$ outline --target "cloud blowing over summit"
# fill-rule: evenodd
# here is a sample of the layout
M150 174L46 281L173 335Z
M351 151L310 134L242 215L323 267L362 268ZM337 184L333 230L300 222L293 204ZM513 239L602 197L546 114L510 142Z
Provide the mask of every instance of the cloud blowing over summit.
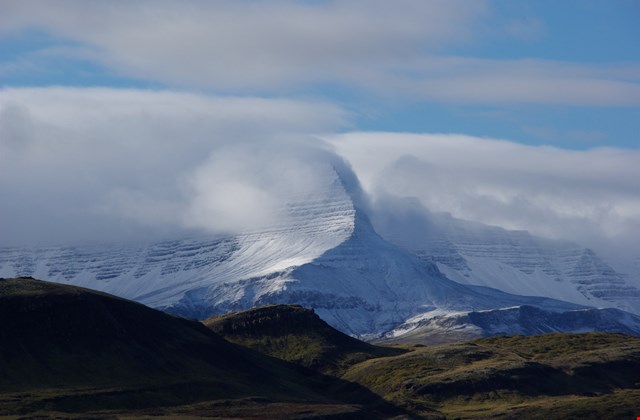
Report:
M66 0L57 2L8 0L0 9L0 245L153 239L191 234L236 232L273 224L287 198L297 191L311 190L324 162L343 158L353 167L371 202L383 207L385 200L412 196L430 210L511 229L526 229L543 236L575 240L591 247L638 254L640 232L640 57L637 50L639 6L634 2L568 1L564 2L403 0L395 2L351 0L294 1L159 1L113 2Z

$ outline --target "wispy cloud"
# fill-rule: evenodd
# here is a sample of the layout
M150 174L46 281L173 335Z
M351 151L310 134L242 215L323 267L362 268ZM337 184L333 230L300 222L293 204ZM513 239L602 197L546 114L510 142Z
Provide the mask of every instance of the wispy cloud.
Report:
M600 142L607 140L608 136L605 132L594 130L575 130L561 131L553 128L540 126L525 126L521 129L526 133L543 140L545 143L565 145L571 143L581 143L591 146Z
M452 103L473 104L546 104L580 106L634 106L640 104L640 66L614 65L604 66L585 63L581 64L535 59L502 60L433 56L405 69L412 77L393 77L385 84L377 85L382 89L388 88L412 97Z

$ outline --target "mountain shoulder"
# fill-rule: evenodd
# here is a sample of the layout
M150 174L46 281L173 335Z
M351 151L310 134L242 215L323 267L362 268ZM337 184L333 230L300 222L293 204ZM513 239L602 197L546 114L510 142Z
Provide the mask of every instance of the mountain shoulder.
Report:
M339 375L352 365L373 358L398 355L407 351L399 348L376 346L351 337L331 327L311 309L307 309L299 305L281 305L269 305L212 317L202 322L209 328L229 341L277 358L295 363L314 370L335 375Z

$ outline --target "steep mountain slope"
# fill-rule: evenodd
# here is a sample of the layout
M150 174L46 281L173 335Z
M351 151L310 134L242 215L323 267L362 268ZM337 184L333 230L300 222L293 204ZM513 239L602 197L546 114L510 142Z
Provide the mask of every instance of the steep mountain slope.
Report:
M449 215L430 213L414 200L406 200L402 202L396 201L396 208L379 215L375 221L376 229L388 240L435 264L448 278L464 284L479 285L496 288L514 294L551 297L580 304L598 307L612 307L640 314L640 279L617 272L594 253L571 242L550 240L536 237L524 231L509 231L501 228L455 219Z
M356 335L366 336L389 330L404 320L417 314L499 308L527 304L537 305L556 311L575 310L580 306L543 298L533 298L511 295L497 291L486 292L473 289L447 279L432 264L421 261L412 255L385 241L375 233L366 219L356 214L354 233L349 239L314 261L280 274L276 279L286 284L286 288L266 295L258 303L294 303L313 308L325 321L343 331ZM252 287L250 282L244 287Z
M206 326L229 341L251 348L262 353L298 364L317 371L338 375L351 365L371 358L401 354L404 350L374 346L341 333L320 319L312 310L296 305L270 305L213 317L203 321Z
M526 317L515 317L508 311L495 312L507 318L500 321L508 325L508 329L486 328L469 336L461 336L455 333L468 330L469 322L458 321L456 327L449 321L442 323L441 318L472 312L509 308L513 311L535 306L546 320L546 328L532 333L559 331L621 331L640 335L639 319L621 311L586 310L585 306L539 297L518 296L483 287L465 286L447 279L430 263L423 261L384 240L375 233L366 217L356 210L353 231L349 239L310 263L264 277L250 279L233 285L213 286L188 292L171 310L182 314L196 307L196 313L204 311L197 307L219 299L217 309L238 310L245 306L277 303L298 304L312 308L329 324L343 331L369 339L378 337L381 332L391 331L393 338L410 329L403 321L415 317L432 320L439 329L430 331L429 336L446 334L455 339L527 331L527 327L519 323L527 321ZM283 288L264 294L259 294L260 286L264 281L274 281L283 284ZM234 287L237 292L253 300L228 301L229 289ZM595 322L601 318L606 318L608 322ZM573 323L566 322L566 318L573 319Z
M203 401L226 400L222 408L211 406L228 417L235 417L234 410L245 405L245 398L260 396L263 417L271 418L287 417L287 407L277 406L278 413L269 414L270 403L287 403L292 414L300 403L307 412L313 403L318 414L324 411L359 418L375 414L357 403L377 405L379 400L364 389L324 376L303 372L296 366L260 354L228 342L198 322L177 318L129 301L87 289L24 278L0 280L0 414L56 411L85 413L92 410L118 409L126 412L149 408L158 410L166 406L182 406ZM202 414L207 413L206 407L198 407Z

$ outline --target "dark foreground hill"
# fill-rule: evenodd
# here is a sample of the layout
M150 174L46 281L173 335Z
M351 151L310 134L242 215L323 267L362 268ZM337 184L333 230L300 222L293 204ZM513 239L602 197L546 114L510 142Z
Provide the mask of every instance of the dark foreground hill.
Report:
M406 350L395 348L375 346L353 338L331 327L310 309L297 305L270 305L213 317L203 321L205 325L229 341L245 346L277 358L296 363L314 370L335 375L339 375L350 366L371 358L403 354Z
M640 338L612 333L589 333L585 334L555 334L532 336L493 337L466 343L427 347L415 347L414 351L395 357L370 360L354 366L342 377L362 384L391 401L417 414L428 416L436 411L451 418L601 419L635 418L640 412Z
M610 333L560 334L487 338L465 343L428 347L382 348L355 340L329 327L311 311L295 305L275 305L209 319L205 324L174 317L132 302L85 289L23 278L0 279L0 416L77 418L152 417L190 418L199 417L250 418L358 418L375 419L407 414L416 418L479 418L602 419L635 418L640 407L640 338ZM212 329L237 343L230 343Z
M363 418L395 414L399 412L366 389L328 376L320 375L228 342L198 322L177 318L129 301L86 289L24 278L0 280L0 415L55 414L65 417L90 413L95 416L131 415L212 416L276 418Z

